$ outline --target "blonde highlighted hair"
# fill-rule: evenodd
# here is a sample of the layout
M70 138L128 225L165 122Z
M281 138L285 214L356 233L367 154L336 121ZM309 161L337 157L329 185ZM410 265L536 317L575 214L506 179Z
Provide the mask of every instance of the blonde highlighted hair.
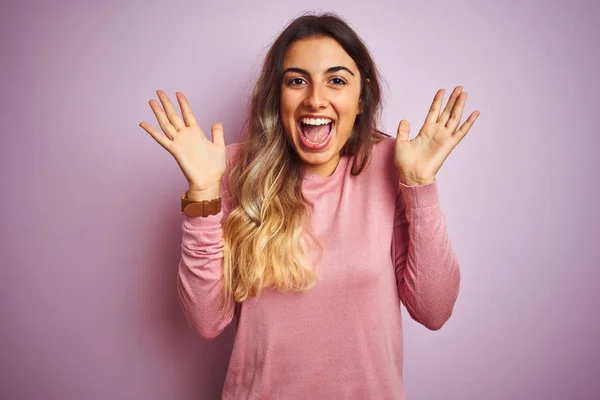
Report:
M318 238L311 232L308 203L301 190L302 176L299 159L284 131L279 112L284 58L288 46L295 41L312 37L331 37L339 43L355 62L360 72L362 113L357 116L351 135L341 152L341 156L353 156L352 174L357 175L367 166L373 144L384 136L377 128L381 110L380 78L368 49L351 27L335 14L327 13L319 15L306 14L292 21L276 39L267 54L258 80L253 91L241 147L228 172L228 185L233 207L224 224L224 263L223 298L225 307L230 307L233 301L240 303L246 299L260 295L262 289L271 288L281 291L307 291L315 285L317 274L307 253L310 243L318 243Z

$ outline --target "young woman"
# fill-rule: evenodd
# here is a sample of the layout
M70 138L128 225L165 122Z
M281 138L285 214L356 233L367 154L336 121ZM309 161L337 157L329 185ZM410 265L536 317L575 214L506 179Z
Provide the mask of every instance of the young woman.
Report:
M467 95L459 85L453 92L440 116L445 90L437 91L424 124L415 138L409 139L409 123L402 119L395 139L379 131L380 91L377 69L367 49L355 32L336 15L325 14L302 16L291 23L275 41L267 55L252 97L243 141L225 146L222 124L212 125L212 142L204 136L183 93L177 93L182 119L164 92L156 91L165 110L154 100L149 101L165 136L146 123L139 124L177 160L190 185L182 199L182 252L177 283L181 305L191 326L206 339L216 338L235 317L237 324L235 341L223 392L223 399L404 399L401 301L412 318L432 330L440 329L451 315L459 290L459 265L451 246L438 197L435 175L452 150L468 132L480 112L475 112L459 127Z

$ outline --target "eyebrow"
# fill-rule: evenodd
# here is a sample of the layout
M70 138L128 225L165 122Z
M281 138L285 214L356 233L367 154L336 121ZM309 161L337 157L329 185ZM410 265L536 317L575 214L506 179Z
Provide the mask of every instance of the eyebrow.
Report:
M356 76L355 75L349 68L342 66L334 66L334 67L327 68L326 73L331 73L336 72L342 70L349 72L352 76ZM311 75L305 70L300 68L294 67L292 67L287 69L282 73L285 74L289 72L294 72L306 75Z

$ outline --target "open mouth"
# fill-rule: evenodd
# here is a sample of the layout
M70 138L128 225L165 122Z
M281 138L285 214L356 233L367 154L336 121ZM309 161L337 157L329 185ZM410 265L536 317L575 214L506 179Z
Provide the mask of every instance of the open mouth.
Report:
M333 120L321 119L309 119L303 118L297 122L297 127L300 134L301 144L306 148L310 150L319 150L326 147L331 139L333 130L335 123Z

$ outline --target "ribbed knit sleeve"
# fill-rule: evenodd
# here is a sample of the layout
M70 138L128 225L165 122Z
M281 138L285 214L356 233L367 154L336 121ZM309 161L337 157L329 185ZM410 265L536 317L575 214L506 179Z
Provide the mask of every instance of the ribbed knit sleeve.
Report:
M453 251L447 230L445 217L439 203L437 181L429 184L417 186L407 186L400 182L395 211L392 248L399 295L411 317L429 329L434 330L440 329L451 316L459 292L460 280L460 271L456 255Z
M231 206L226 174L221 183L222 210L219 214L207 217L196 217L184 216L182 223L182 233L181 256L178 269L177 282L178 295L182 309L190 326L200 335L207 339L216 338L231 322L234 315L234 307L224 308L222 300L222 288L224 253L224 245L222 224L230 211ZM231 158L231 144L227 149L228 165Z

